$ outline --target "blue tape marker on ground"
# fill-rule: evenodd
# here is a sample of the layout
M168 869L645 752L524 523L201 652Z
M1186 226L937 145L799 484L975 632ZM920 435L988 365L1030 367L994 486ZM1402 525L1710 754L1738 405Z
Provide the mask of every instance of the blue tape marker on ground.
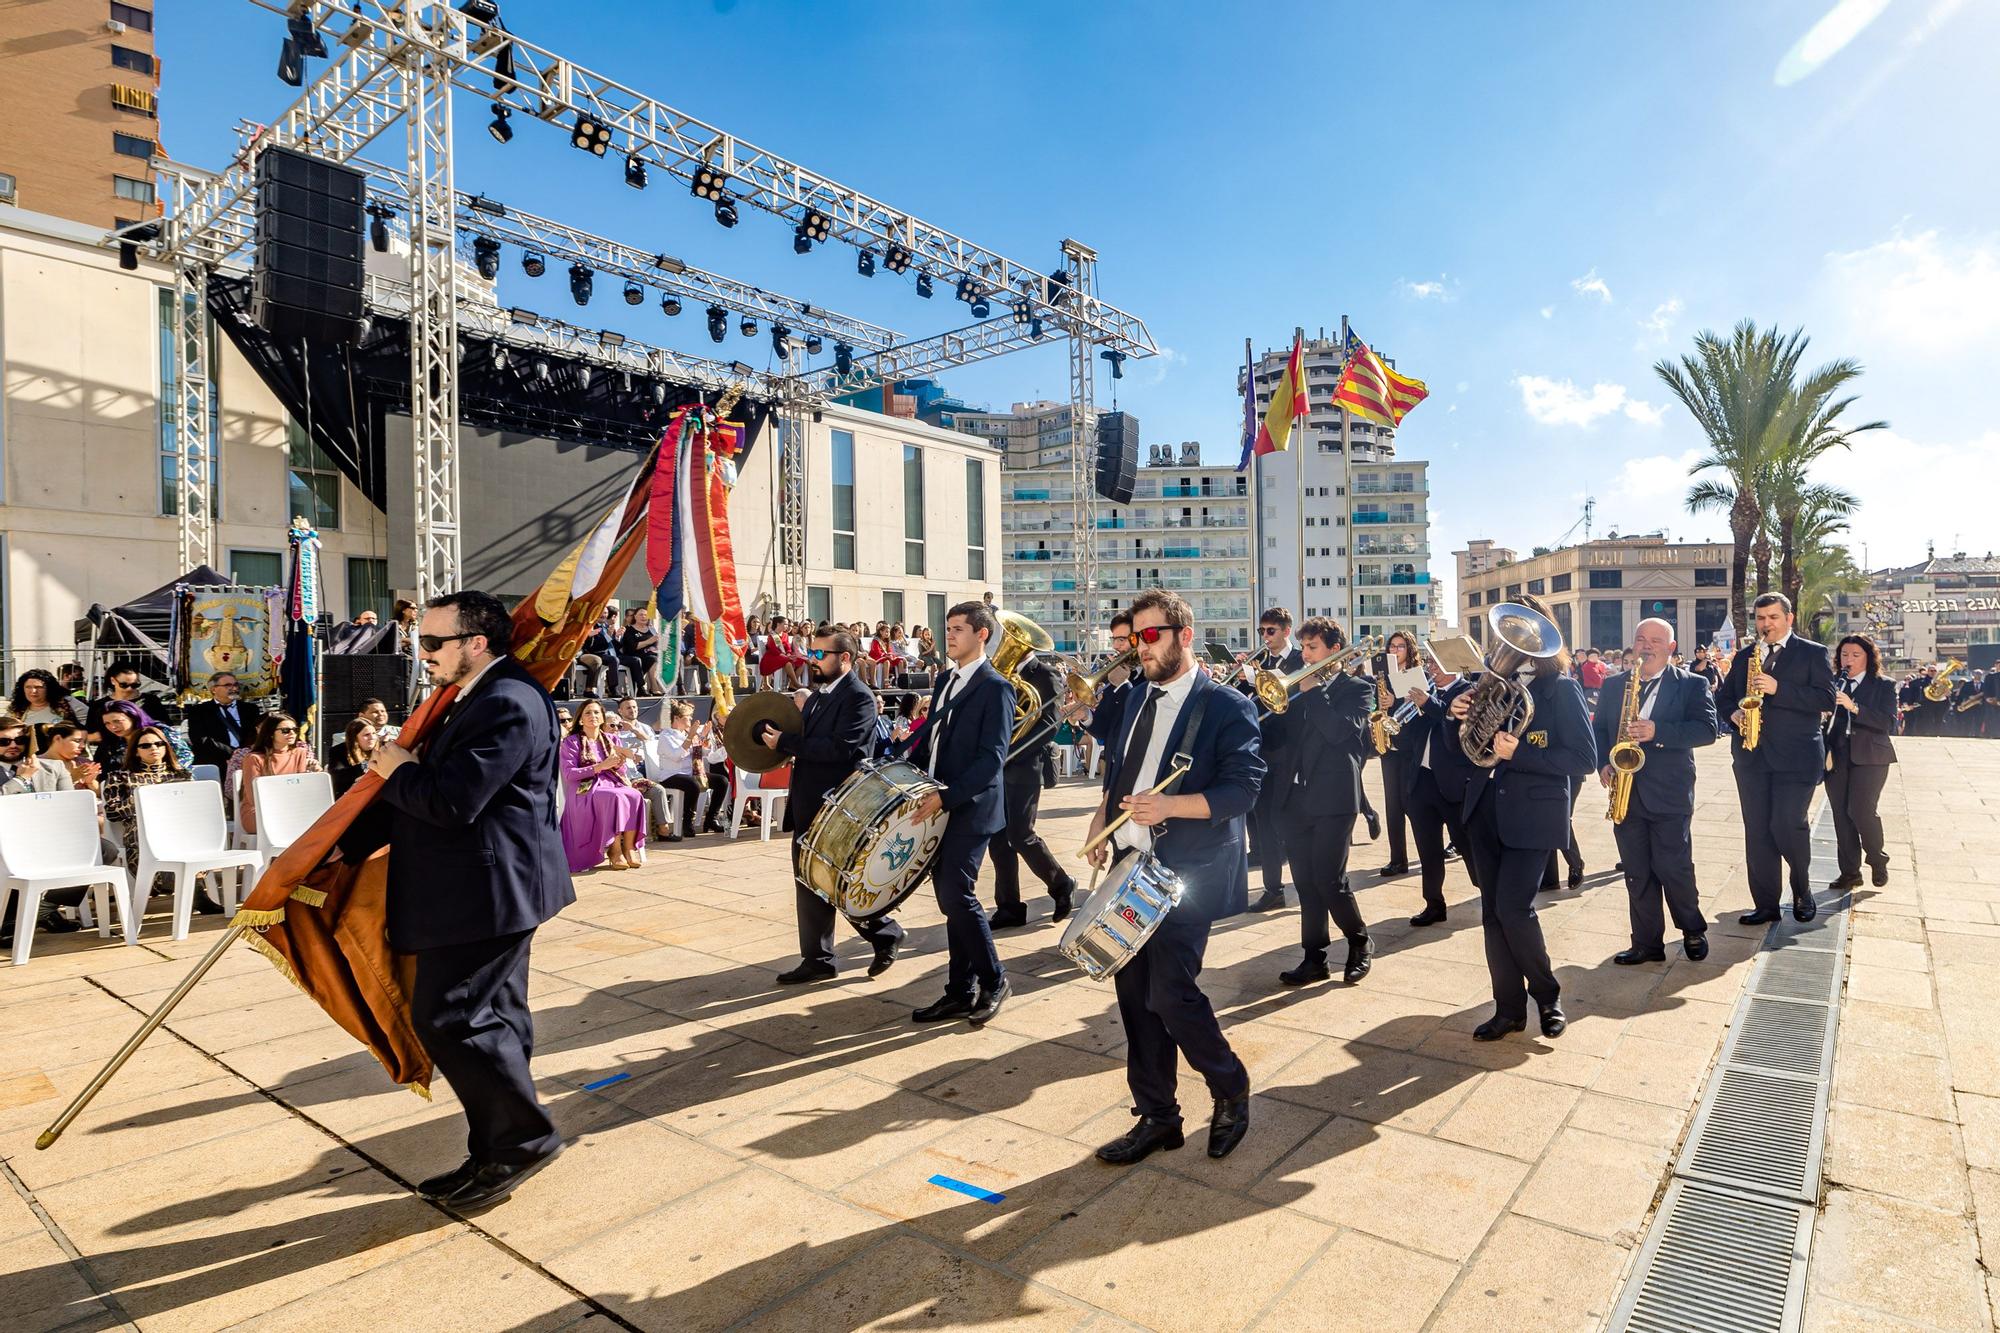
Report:
M626 1071L612 1076L583 1086L583 1091L596 1090L628 1079L632 1076Z
M1006 1196L939 1174L930 1177L928 1183L961 1193L982 1202L998 1205Z

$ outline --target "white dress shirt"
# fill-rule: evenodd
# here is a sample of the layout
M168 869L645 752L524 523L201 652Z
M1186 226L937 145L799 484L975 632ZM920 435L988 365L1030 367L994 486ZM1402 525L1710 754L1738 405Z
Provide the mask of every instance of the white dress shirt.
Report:
M956 697L969 687L972 674L983 664L985 658L975 657L969 663L953 667L944 690L930 716L928 724L934 730L931 738L928 771L931 776L935 776L944 728L948 729L952 722L945 712Z
M644 750L647 759L646 776L657 782L675 776L692 775L695 756L691 731L684 732L670 727L659 732Z
M1660 695L1659 682L1664 676L1665 670L1664 666L1660 673L1650 678L1645 677L1641 667L1641 703L1637 716L1643 720L1651 721L1654 705Z
M1166 758L1169 738L1180 713L1193 689L1197 667L1191 660L1188 667L1175 681L1160 683L1144 682L1148 689L1158 688L1161 692L1154 703L1154 721L1145 754L1139 757L1131 789L1134 794L1150 790L1166 775L1162 770ZM1153 840L1153 829L1129 820L1114 835L1114 842L1118 847L1149 850ZM1107 817L1115 819L1121 811L1110 811ZM1124 762L1133 762L1128 752Z

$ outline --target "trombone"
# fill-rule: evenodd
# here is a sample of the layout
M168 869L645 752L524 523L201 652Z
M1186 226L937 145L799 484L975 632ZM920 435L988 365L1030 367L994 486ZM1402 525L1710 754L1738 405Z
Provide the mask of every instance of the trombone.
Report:
M1254 675L1253 688L1262 710L1277 714L1286 712L1294 695L1309 687L1325 687L1355 661L1381 650L1382 640L1365 636L1349 646L1317 662L1309 664L1286 676L1268 668L1259 669Z

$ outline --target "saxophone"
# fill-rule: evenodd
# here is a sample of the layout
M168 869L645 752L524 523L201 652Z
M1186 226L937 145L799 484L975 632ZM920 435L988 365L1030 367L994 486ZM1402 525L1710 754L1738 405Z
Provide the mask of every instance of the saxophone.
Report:
M1640 745L1631 739L1632 724L1637 720L1641 700L1642 682L1636 668L1630 675L1622 704L1617 738L1608 755L1608 764L1613 770L1607 819L1615 824L1622 823L1628 815L1635 775L1645 766L1645 755Z
M1368 720L1372 741L1376 755L1386 755L1392 747L1402 725L1390 716L1397 703L1388 682L1388 663L1386 655L1376 659L1377 707Z
M1738 703L1744 715L1741 731L1743 751L1756 750L1761 736L1761 709L1763 705L1763 693L1755 681L1761 673L1761 639L1753 637L1749 650L1750 654L1746 674L1747 693Z

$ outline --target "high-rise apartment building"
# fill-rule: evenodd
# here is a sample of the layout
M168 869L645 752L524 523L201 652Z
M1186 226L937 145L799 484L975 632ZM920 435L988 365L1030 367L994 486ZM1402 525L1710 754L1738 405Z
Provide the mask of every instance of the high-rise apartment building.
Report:
M0 122L10 129L0 140L0 203L105 229L158 216L151 162L160 153L158 129L159 61L154 52L154 4L98 0L40 0L33 4L0 5L0 50L5 52L5 77L0 79Z

